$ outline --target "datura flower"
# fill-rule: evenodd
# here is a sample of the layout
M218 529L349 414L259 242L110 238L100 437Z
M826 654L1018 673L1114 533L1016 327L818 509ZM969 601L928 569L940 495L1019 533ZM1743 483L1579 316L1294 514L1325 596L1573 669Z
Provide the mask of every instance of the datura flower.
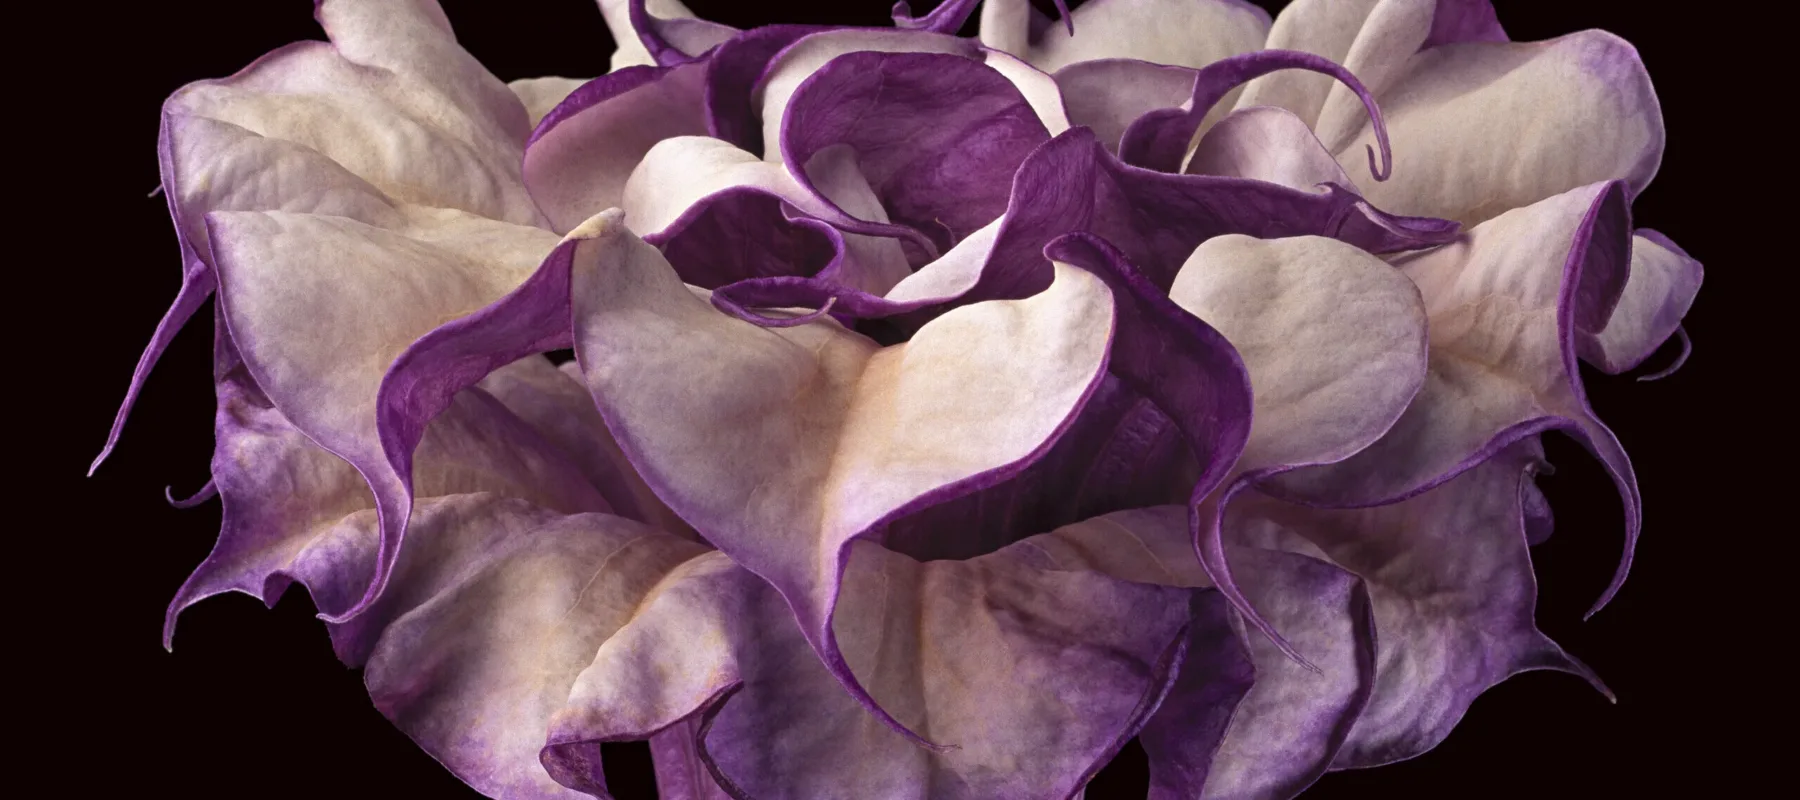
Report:
M497 799L606 797L600 744L648 738L664 798L1071 798L1133 736L1144 744L1155 798L1294 796L1326 771L1385 764L1432 749L1485 688L1527 669L1598 678L1536 629L1529 546L1550 534L1539 434L1561 430L1603 462L1624 501L1627 550L1602 605L1624 580L1641 508L1630 461L1584 399L1577 359L1611 374L1635 368L1672 335L1699 288L1701 265L1661 234L1631 228L1630 204L1656 173L1665 141L1656 94L1633 47L1605 31L1513 43L1485 0L1297 0L1275 19L1238 0L1096 0L1053 22L1021 0L991 0L979 9L979 37L956 36L978 4L956 0L885 29L782 25L743 31L695 19L675 3L599 2L619 47L608 75L500 82L459 46L433 0L320 0L316 13L330 39L278 48L231 77L188 84L163 106L161 180L180 242L185 282L137 368L119 424L170 337L213 295L218 406L210 488L224 503L219 542L169 606L165 642L182 608L222 591L274 600L296 581L310 592L344 664L362 668L376 708L464 782Z

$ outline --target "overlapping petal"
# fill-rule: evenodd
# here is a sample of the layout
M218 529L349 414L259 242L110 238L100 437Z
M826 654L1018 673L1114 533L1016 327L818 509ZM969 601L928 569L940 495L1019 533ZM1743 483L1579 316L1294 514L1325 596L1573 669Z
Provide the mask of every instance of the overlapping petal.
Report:
M698 18L679 0L598 0L599 7L617 47L611 58L611 70L616 71L634 66L669 66L691 61L739 32L734 28Z
M1226 57L1261 48L1271 23L1267 13L1250 3L1233 0L1100 0L1084 4L1070 14L1066 26L1032 26L1033 10L1027 0L988 0L982 7L980 37L984 45L1013 53L1049 73L1082 61L1121 58L1186 67L1199 67Z
M543 220L520 184L519 157L529 126L527 111L518 98L457 45L441 12L432 0L324 0L315 8L331 42L302 41L272 52L230 78L193 83L174 93L165 104L158 148L162 183L182 250L183 288L144 352L96 468L116 442L131 407L163 349L216 287L213 259L204 226L208 212L277 210L344 216L377 226L397 225L406 207L446 208L527 226Z
M1259 547L1234 546L1230 555L1254 600L1318 667L1318 673L1300 666L1260 635L1235 626L1227 641L1201 639L1219 632L1197 627L1191 632L1187 658L1169 696L1145 727L1141 737L1151 762L1151 798L1292 797L1327 770L1368 702L1374 685L1377 642L1368 591L1354 575L1315 557ZM1043 549L1062 567L1090 569L1127 580L1170 586L1209 586L1213 584L1193 558L1186 510L1176 505L1115 513L1085 521L1027 541ZM1240 647L1249 659L1240 663L1232 651Z
M1626 515L1626 552L1601 604L1617 590L1628 568L1639 525L1640 504L1630 462L1614 436L1592 415L1580 385L1576 362L1576 341L1605 329L1627 282L1632 240L1625 185L1615 182L1584 187L1503 215L1474 228L1454 244L1395 259L1397 266L1420 287L1430 322L1430 364L1424 387L1390 431L1367 449L1337 464L1303 469L1270 479L1266 488L1282 496L1328 506L1357 506L1391 502L1444 482L1521 438L1552 428L1569 431L1600 459L1618 484Z
M1542 468L1541 449L1533 437L1509 446L1452 481L1400 503L1360 510L1316 510L1251 496L1234 506L1228 525L1232 539L1246 544L1302 552L1319 552L1366 580L1380 643L1373 694L1332 766L1339 769L1374 766L1416 756L1441 742L1478 694L1514 673L1535 669L1553 669L1579 675L1606 692L1591 672L1538 631L1533 620L1536 592L1527 543L1532 475Z
M789 328L764 328L720 314L683 285L659 253L630 234L611 213L586 223L572 266L576 352L585 378L621 446L669 506L739 563L771 582L791 604L804 632L830 668L863 701L831 639L830 620L848 542L907 509L936 504L1010 476L1054 441L1104 372L1114 316L1103 284L1081 271L1067 270L1052 288L1028 300L965 306L934 321L903 345L883 348L830 322Z
M1604 326L1595 332L1578 332L1577 347L1582 359L1614 375L1635 368L1651 355L1665 341L1677 332L1699 289L1703 276L1702 266L1671 240L1654 230L1640 228L1632 238L1629 276L1618 302Z
M605 645L571 692L569 707L557 717L545 759L556 772L566 752L590 743L664 728L691 736L690 776L702 765L732 796L914 798L1068 797L1078 791L1154 710L1182 662L1189 634L1228 641L1217 595L1119 580L1097 572L1059 567L1029 540L975 560L920 563L865 542L855 544L835 625L850 668L878 701L909 727L955 748L923 749L883 726L850 699L814 655L782 597L767 584L719 554L703 557L673 576L645 603L642 614ZM688 668L670 676L658 665L676 652ZM1223 650L1187 658L1242 659L1230 641ZM567 783L588 766L576 757L561 774Z

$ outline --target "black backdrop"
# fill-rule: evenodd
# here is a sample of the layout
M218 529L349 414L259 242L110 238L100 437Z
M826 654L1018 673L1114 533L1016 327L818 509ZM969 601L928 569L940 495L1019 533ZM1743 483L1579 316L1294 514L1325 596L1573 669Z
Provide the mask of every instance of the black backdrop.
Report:
M173 655L157 642L164 605L210 547L218 526L218 503L180 512L162 501L165 484L181 496L205 483L211 446L210 313L203 311L170 349L147 386L115 457L92 478L80 477L101 442L140 350L179 282L176 247L161 200L144 196L159 183L154 150L161 99L187 81L228 75L268 50L295 39L322 37L304 0L195 0L49 9L71 18L41 30L62 47L33 65L28 90L46 94L10 126L52 144L14 166L46 172L13 192L40 204L12 232L47 250L13 269L51 279L50 287L15 298L12 317L37 320L22 349L53 354L53 364L13 387L33 408L17 417L33 475L64 497L14 496L14 507L49 512L13 534L52 551L16 561L8 586L30 588L13 610L12 656L49 673L13 700L51 719L30 737L65 765L20 765L57 782L54 797L161 791L188 797L475 797L374 711L355 673L335 662L304 591L290 591L272 612L246 596L214 597L185 613ZM1602 472L1577 446L1558 438L1548 444L1559 474L1542 482L1556 512L1557 534L1534 552L1541 583L1539 625L1608 680L1621 701L1612 706L1574 677L1540 672L1518 677L1484 695L1445 744L1411 763L1325 777L1306 797L1578 797L1627 793L1749 795L1751 759L1730 716L1743 711L1726 693L1761 679L1741 666L1768 643L1733 638L1724 625L1747 608L1757 541L1778 536L1792 522L1756 518L1751 491L1731 479L1754 469L1740 454L1774 444L1731 432L1755 413L1726 403L1746 392L1764 356L1749 280L1781 266L1751 255L1768 231L1751 236L1738 216L1750 200L1725 162L1753 146L1777 148L1769 126L1724 93L1736 86L1741 19L1694 3L1496 1L1502 22L1515 40L1536 40L1595 26L1616 32L1639 47L1658 90L1670 135L1656 184L1635 204L1636 224L1661 229L1712 268L1688 325L1697 351L1683 372L1656 384L1584 371L1593 404L1636 460L1647 521L1634 575L1614 604L1586 624L1579 617L1610 576L1622 540L1619 503ZM605 71L612 46L591 0L444 0L464 45L504 80L546 74L589 76ZM740 27L775 22L887 24L888 0L753 3L736 0L688 0L700 15ZM647 748L622 746L609 753L609 775L620 798L652 798ZM1093 784L1090 798L1142 797L1144 762L1133 746ZM1753 73L1751 91L1778 88L1775 73ZM18 47L32 45L29 26L11 31ZM1650 361L1652 369L1673 357L1672 345Z

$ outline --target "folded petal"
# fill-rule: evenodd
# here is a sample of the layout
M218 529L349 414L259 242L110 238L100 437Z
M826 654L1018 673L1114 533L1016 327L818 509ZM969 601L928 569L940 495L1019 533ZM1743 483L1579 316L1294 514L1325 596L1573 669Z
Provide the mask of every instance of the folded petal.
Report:
M1337 161L1299 117L1285 109L1269 105L1239 109L1226 116L1201 136L1183 168L1183 173L1257 179L1296 189L1311 189L1325 183L1332 183L1355 192L1356 187Z
M219 404L212 472L225 511L217 544L173 599L165 620L165 647L171 642L177 615L188 606L214 594L233 590L256 596L271 606L294 580L304 583L320 611L335 614L353 606L367 587L375 570L375 551L346 550L332 531L346 524L374 528L376 499L364 477L352 463L323 448L293 424L252 379L246 365L227 352L218 386ZM607 502L566 453L548 442L487 392L473 388L459 395L428 429L419 449L413 487L420 498L479 492L519 499L566 512L607 509ZM340 649L340 657L357 665L366 654Z
M904 253L895 239L825 229L826 222L854 227L857 219L887 223L886 211L851 154L839 147L807 160L811 181L803 186L782 164L766 162L722 140L686 135L661 141L647 152L626 183L622 206L627 226L664 250L686 283L711 289L751 278L775 275L811 275L829 268L826 279L864 291L883 293L911 271ZM816 250L823 244L834 251L822 260ZM748 234L738 241L723 236L734 231Z
M645 594L674 567L704 551L704 547L604 513L557 516L518 502L463 495L422 505L412 547L396 568L393 591L354 624L361 631L379 631L363 673L375 706L430 754L476 790L497 798L574 798L587 796L555 782L539 760L553 714L565 703L576 677L593 659L597 648L635 613Z
M791 604L809 640L833 671L866 704L831 640L830 618L848 542L906 510L938 503L1009 477L1051 445L1103 374L1114 316L1104 284L1085 273L1067 269L1049 290L1028 300L966 306L934 320L905 344L885 348L830 323L767 329L720 314L682 284L660 254L625 231L615 216L603 215L583 227L587 238L573 256L575 347L587 383L624 451L670 507L739 563L770 581Z
M1676 331L1698 292L1703 276L1703 266L1661 233L1648 229L1639 229L1632 240L1630 274L1619 300L1605 326L1591 336L1583 335L1576 343L1582 358L1610 374L1617 374L1637 367Z
M999 72L976 60L952 54L855 52L836 57L812 73L790 96L778 134L781 156L803 186L838 206L814 181L812 159L830 147L847 147L891 221L924 233L942 250L996 218L1005 210L1011 175L1029 152L1050 138L1048 131L1025 96Z
M272 52L232 77L193 83L175 92L164 104L158 148L161 182L181 249L182 289L145 348L95 469L112 450L140 390L167 344L217 286L204 226L209 211L283 210L344 216L381 226L395 223L397 207L410 204L456 209L528 226L543 221L521 184L518 163L529 121L521 101L457 45L442 14L432 0L328 0L315 8L332 41L296 43Z
M1234 539L1249 544L1310 552L1318 550L1366 581L1380 643L1373 694L1332 766L1336 769L1375 766L1419 755L1442 741L1478 694L1515 673L1536 669L1553 669L1579 675L1605 691L1591 672L1538 631L1533 620L1536 591L1528 550L1522 490L1541 463L1541 450L1533 438L1508 447L1452 481L1400 503L1359 510L1319 510L1253 497L1234 506L1228 526Z
M630 465L606 426L579 376L578 366L571 362L558 368L541 356L529 356L494 371L476 384L561 452L604 497L613 514L677 534L693 537L692 530L662 504Z
M547 114L534 130L523 157L523 176L531 196L556 231L565 232L594 214L620 205L630 173L658 141L674 137L706 134L704 95L705 61L669 67L634 67L603 75L583 85Z
M1045 562L1043 552L1026 542L972 561L917 562L869 543L855 544L835 630L857 677L907 724L957 748L937 751L917 747L866 714L819 664L778 592L720 556L710 556L668 581L582 674L554 727L547 759L555 764L559 748L646 728L686 705L699 710L694 749L714 778L734 796L918 798L1067 797L1078 791L1154 710L1182 658L1194 608L1202 610L1215 638L1225 626L1213 593L1121 581L1095 572L1061 569ZM687 659L679 690L638 694L625 689L660 671L648 654L672 652Z
M1084 4L1069 15L1068 25L1047 27L1036 33L1029 30L1030 7L1026 0L992 0L983 8L981 34L983 43L1019 55L1049 73L1081 61L1120 58L1187 67L1199 67L1220 59L1260 48L1271 25L1268 13L1252 4L1235 0L1109 0ZM1027 42L1025 50L1014 49Z
M633 66L670 66L692 60L737 33L737 29L697 18L680 0L599 0L599 6L617 48L611 58L611 70L616 71Z
M1401 63L1423 48L1469 41L1508 41L1498 23L1489 0L1298 0L1284 7L1269 30L1266 48L1309 52L1346 66L1371 88L1385 87ZM1292 111L1310 127L1318 123L1329 98L1334 106L1345 102L1340 90L1324 77L1286 71L1259 78L1249 84L1237 103L1238 109L1272 104Z
M1395 160L1391 180L1372 183L1360 153L1375 136L1365 123L1347 123L1335 129L1319 128L1321 138L1376 205L1398 213L1437 216L1471 225L1600 180L1623 180L1633 197L1647 186L1660 162L1665 137L1660 109L1646 70L1632 45L1604 31L1584 31L1540 43L1478 42L1430 48L1410 57L1387 86L1374 90L1392 137Z
M1396 265L1420 287L1429 320L1430 360L1425 385L1390 430L1366 450L1337 464L1302 469L1267 480L1264 489L1280 496L1326 506L1362 506L1395 501L1449 480L1519 439L1553 428L1569 431L1602 461L1618 485L1626 512L1626 553L1601 605L1616 592L1628 568L1639 525L1639 500L1630 463L1614 436L1594 417L1579 383L1575 352L1577 338L1597 335L1617 306L1626 281L1631 239L1625 184L1614 182L1583 187L1482 223L1453 244L1395 259Z
M1254 471L1340 461L1362 450L1390 429L1424 383L1427 363L1426 312L1417 287L1402 272L1350 245L1315 235L1268 240L1227 234L1207 240L1190 257L1171 286L1170 299L1220 331L1235 348L1248 370L1255 399L1252 429L1237 470Z
M1131 123L1152 110L1181 107L1193 94L1194 73L1193 69L1120 58L1111 58L1078 62L1058 70L1054 76L1071 124L1091 127L1103 146L1116 154L1120 140Z
M554 243L546 231L484 219L461 212L402 207L400 224L390 230L339 217L281 212L216 212L207 216L209 240L219 275L220 300L233 340L255 382L296 427L321 446L351 462L369 482L381 510L384 535L376 582L369 587L369 600L377 593L404 530L411 483L410 445L399 463L390 463L387 444L376 428L377 393L389 365L412 341L443 322L482 308L520 283ZM369 314L362 306L370 298L381 298L383 314Z
M1317 673L1298 665L1259 634L1237 631L1205 644L1194 635L1222 633L1196 627L1174 688L1145 728L1141 737L1151 762L1151 798L1236 797L1292 797L1331 766L1374 686L1376 639L1367 590L1356 576L1318 558L1271 549L1232 547L1231 557L1248 592L1319 668ZM1045 551L1061 569L1092 569L1122 579L1158 585L1204 587L1212 584L1193 556L1186 510L1177 505L1113 513L1026 540Z

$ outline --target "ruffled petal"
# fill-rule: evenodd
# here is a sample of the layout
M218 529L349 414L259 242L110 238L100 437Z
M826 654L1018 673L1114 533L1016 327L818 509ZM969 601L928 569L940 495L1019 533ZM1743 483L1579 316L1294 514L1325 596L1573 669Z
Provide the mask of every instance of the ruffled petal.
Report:
M1026 97L999 72L976 60L952 54L855 52L836 57L813 72L790 97L779 133L781 157L803 186L837 207L836 199L824 193L814 177L813 159L830 148L849 148L852 159L893 222L923 233L942 250L1004 213L1012 174L1027 155L1050 136Z
M1471 225L1598 181L1623 180L1634 197L1648 185L1660 162L1665 138L1660 108L1644 66L1632 45L1605 31L1586 31L1543 42L1525 43L1478 42L1427 49L1409 58L1388 85L1375 91L1393 142L1395 161L1391 179L1375 184L1360 156L1374 136L1366 124L1347 123L1334 129L1319 127L1320 137L1377 206L1399 213L1437 216Z
M1241 0L1104 0L1083 4L1069 16L1067 25L1049 26L1037 32L1030 31L1031 8L1027 0L989 0L981 12L981 39L990 47L1010 51L1049 73L1082 61L1119 58L1195 68L1226 57L1261 48L1270 26L1268 12Z
M1265 47L1309 52L1344 65L1372 88L1384 87L1404 61L1419 50L1444 44L1474 41L1508 41L1488 0L1298 0L1285 6L1271 26ZM1286 71L1259 78L1247 85L1236 107L1279 106L1296 113L1309 127L1317 124L1329 97L1335 105L1344 102L1338 88L1322 76Z
M1256 179L1296 189L1310 189L1329 182L1355 192L1357 187L1337 161L1301 119L1286 109L1270 106L1257 106L1234 111L1203 134L1182 169L1183 173Z
M1253 426L1237 470L1254 471L1340 461L1362 450L1392 427L1424 383L1427 363L1426 312L1417 287L1401 272L1349 244L1314 236L1264 240L1229 234L1210 239L1196 249L1174 281L1169 298L1220 331L1244 360L1254 392Z
M831 269L821 277L861 291L883 293L911 272L905 255L895 239L829 230L817 223L837 223L853 227L857 218L887 224L887 213L852 156L840 148L807 160L810 181L804 187L783 165L767 162L722 140L705 137L678 137L661 141L644 156L626 183L622 206L628 228L665 251L685 282L711 289L760 276L807 274L806 266ZM823 236L835 251L826 262L814 256L781 261L781 256L797 256L792 247L782 247L784 235L803 236L813 245ZM743 240L726 240L716 233L748 231ZM786 218L777 223L770 211Z
M494 371L476 384L561 452L604 497L613 514L669 532L694 538L692 530L669 510L638 476L611 435L580 378L578 366L572 362L557 367L541 356L530 356Z
M575 348L590 390L622 447L662 498L708 540L780 589L828 666L866 703L831 641L829 622L848 542L907 509L934 504L1007 478L1050 447L1104 371L1114 314L1103 283L1078 270L1066 270L1051 289L1029 300L963 307L934 321L903 345L884 349L831 323L766 329L721 315L680 283L660 254L625 231L614 215L602 215L583 227L588 238L576 252L573 273ZM734 422L750 416L764 421L749 429Z
M315 7L331 42L304 41L271 52L232 77L189 84L164 103L158 149L162 185L181 249L182 288L142 355L95 469L114 448L133 403L165 347L216 287L204 216L213 211L283 210L343 216L376 225L393 225L403 204L450 208L525 225L543 221L522 187L518 163L530 120L520 100L457 45L441 12L431 0L326 0Z
M376 498L356 466L325 449L295 426L256 384L244 363L226 367L218 384L219 404L212 472L224 509L220 535L212 552L182 586L168 609L164 631L165 647L171 643L177 614L200 599L231 590L252 595L272 606L294 579L306 585L316 606L325 613L343 612L358 600L374 574L374 552L347 552L327 534L351 519L368 528L376 523ZM521 499L564 512L607 509L608 502L572 459L485 391L473 388L459 395L428 429L419 448L413 487L420 498L481 491ZM340 649L345 660L359 664L362 656Z
M411 484L410 445L398 463L390 463L389 444L377 431L377 393L390 363L415 339L442 323L484 307L521 282L554 243L549 233L443 209L400 208L400 224L389 230L342 217L282 212L215 212L207 216L209 240L220 280L220 301L232 338L256 384L299 430L328 450L350 461L371 485L381 511L384 534L376 581L368 587L370 600L378 591L404 531ZM366 314L362 306L370 296L384 298L384 314Z
M1257 634L1232 633L1226 640L1203 641L1193 636L1222 633L1195 627L1180 674L1169 696L1145 727L1141 738L1151 762L1151 798L1238 797L1291 797L1318 778L1331 764L1369 698L1375 681L1376 635L1367 590L1356 576L1318 558L1270 549L1232 547L1231 557L1252 598L1320 669L1317 673L1298 665ZM1061 568L1094 570L1125 580L1171 586L1205 587L1212 584L1193 557L1186 511L1177 505L1108 514L1027 541L1045 550Z
M633 66L669 66L690 61L738 33L737 29L697 18L680 0L599 0L599 6L617 48L611 58L611 70L616 71Z
M393 590L348 630L333 631L339 641L378 634L363 672L375 707L472 788L499 799L575 798L587 796L555 782L539 760L552 716L562 707L578 674L591 663L600 644L631 618L644 596L675 566L706 551L704 547L604 513L558 516L518 502L463 495L422 504L411 547L396 568ZM363 548L372 549L373 530L362 528Z
M667 67L633 67L600 76L574 91L536 126L523 157L523 177L530 194L556 231L566 232L590 216L621 204L626 183L634 168L659 141L674 137L706 134L707 126L703 98L706 61Z
M1264 490L1287 498L1324 506L1360 506L1392 502L1441 484L1521 438L1552 428L1568 431L1599 457L1617 483L1626 511L1626 553L1601 605L1616 592L1628 568L1639 525L1640 503L1630 463L1614 436L1594 416L1581 389L1575 355L1576 340L1600 332L1618 304L1627 278L1631 236L1625 185L1617 181L1584 187L1497 217L1469 231L1457 243L1395 259L1396 265L1420 287L1430 322L1430 364L1424 387L1388 433L1363 452L1334 465L1307 468L1269 479Z
M1442 741L1479 693L1517 672L1551 668L1581 676L1606 691L1590 671L1539 632L1534 623L1536 589L1526 541L1527 509L1522 492L1541 465L1541 449L1534 438L1514 444L1450 482L1401 503L1360 510L1316 510L1253 497L1234 506L1228 526L1235 541L1311 553L1321 549L1335 563L1362 576L1367 583L1380 643L1373 694L1332 766L1337 769L1375 766L1419 755Z
M1699 290L1703 277L1703 266L1661 233L1648 229L1639 229L1632 240L1630 275L1618 302L1605 326L1594 334L1580 336L1577 345L1581 357L1609 374L1617 374L1637 367L1676 332Z
M1153 110L1179 107L1188 102L1193 93L1194 71L1186 68L1127 59L1102 59L1075 63L1058 70L1054 76L1071 124L1090 127L1107 150L1116 154L1120 141L1128 127L1141 116Z
M637 618L604 646L576 684L567 709L556 719L546 760L557 763L558 749L646 730L674 714L693 715L696 755L731 796L921 798L1065 797L1075 794L1134 733L1156 706L1181 662L1191 624L1204 623L1221 639L1223 616L1213 593L1126 582L1094 572L1059 569L1027 542L972 561L917 562L869 543L855 545L835 626L851 668L879 701L908 725L956 748L935 751L917 747L865 713L818 662L778 592L721 556L708 556L665 583ZM651 693L628 691L661 671L648 653L678 653L690 667Z

